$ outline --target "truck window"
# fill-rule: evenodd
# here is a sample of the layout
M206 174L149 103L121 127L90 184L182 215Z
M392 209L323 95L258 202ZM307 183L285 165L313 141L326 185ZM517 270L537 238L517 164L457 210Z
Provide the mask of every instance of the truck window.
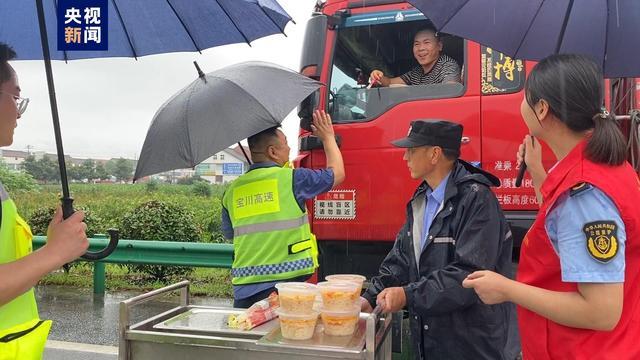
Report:
M464 91L464 78L465 42L462 38L446 34L440 34L443 44L443 49L441 53L453 59L462 70L462 83L454 83L423 85L399 86L384 88L368 88L369 74L375 69L381 70L389 77L397 77L406 73L418 65L413 54L413 38L416 32L430 25L429 20L416 10L408 10L359 14L348 17L344 24L336 29L337 35L333 53L329 90L328 109L336 123L361 122L371 120L398 103L419 99L440 98L461 96Z

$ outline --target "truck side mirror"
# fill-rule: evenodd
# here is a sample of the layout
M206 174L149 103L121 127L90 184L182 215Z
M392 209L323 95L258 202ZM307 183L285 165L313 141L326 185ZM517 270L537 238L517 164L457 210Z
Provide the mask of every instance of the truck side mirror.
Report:
M343 9L336 11L333 15L328 18L328 25L329 29L334 30L339 27L343 26L347 18L351 16L351 10L347 9Z
M328 17L321 13L314 13L308 22L305 34L304 45L301 58L300 73L315 80L319 80L321 71L323 66L323 60L326 43L326 38L328 22ZM301 102L298 108L298 115L300 119L300 127L311 132L311 124L313 111L318 107L320 99L319 91L315 91Z
M313 111L318 107L319 101L319 90L316 90L304 99L300 104L298 108L298 115L300 119L300 127L308 131L311 131L311 127L312 117Z

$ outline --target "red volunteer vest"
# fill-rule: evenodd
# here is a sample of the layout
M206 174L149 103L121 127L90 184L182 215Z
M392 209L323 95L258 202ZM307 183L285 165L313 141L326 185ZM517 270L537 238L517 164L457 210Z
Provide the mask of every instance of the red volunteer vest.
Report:
M615 167L595 163L584 157L585 141L574 148L548 175L541 189L543 201L535 221L522 243L517 280L523 283L554 291L577 292L577 283L562 283L560 262L544 227L547 212L561 194L579 184L585 182L592 184L609 196L617 206L625 226L626 233L624 299L623 311L620 321L612 331L598 331L572 328L558 324L522 307L518 306L518 316L524 360L567 359L640 359L640 179L628 163ZM602 252L598 253L593 241L587 241L587 233L598 235L601 230L591 232L585 228L585 246L592 246L590 252L605 259L613 254L614 244L610 236L603 236L604 242L600 242Z

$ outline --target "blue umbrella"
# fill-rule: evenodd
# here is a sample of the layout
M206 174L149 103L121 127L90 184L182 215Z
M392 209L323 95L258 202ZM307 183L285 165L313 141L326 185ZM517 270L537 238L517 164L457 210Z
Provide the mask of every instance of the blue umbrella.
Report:
M281 33L291 18L275 0L108 0L108 51L79 51L69 52L57 51L57 23L56 18L57 0L43 0L43 8L51 60L69 60L114 57L136 57L161 53L198 51L217 46L252 41L265 36ZM18 1L0 1L0 40L11 45L17 51L19 60L37 60L44 59L40 36L40 31L36 3L42 1L26 0Z
M47 77L63 194L61 201L65 218L73 213L72 199L69 192L51 64L51 60L68 60L111 57L136 57L154 54L174 52L199 51L216 46L235 43L250 42L261 37L283 32L286 25L292 19L275 0L107 0L107 25L108 51L58 51L57 37L47 34L57 34L57 8L61 3L56 0L20 0L16 1L0 1L0 41L10 44L17 52L20 60L44 60ZM109 244L105 250L95 253L87 253L83 257L94 260L104 257L111 253L117 245L117 236L112 236Z
M640 30L640 1L635 0L439 0L407 0L431 20L438 30L466 38L490 47L518 59L538 60L555 53L575 53L589 56L602 66L605 77L611 78L640 76Z

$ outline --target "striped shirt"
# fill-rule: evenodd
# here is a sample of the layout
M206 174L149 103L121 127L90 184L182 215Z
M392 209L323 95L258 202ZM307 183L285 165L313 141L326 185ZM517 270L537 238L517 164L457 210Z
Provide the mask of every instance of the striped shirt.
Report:
M455 60L447 55L441 54L436 63L429 72L425 74L423 68L419 65L399 77L408 85L420 85L437 84L447 82L461 82L461 71L459 66Z

